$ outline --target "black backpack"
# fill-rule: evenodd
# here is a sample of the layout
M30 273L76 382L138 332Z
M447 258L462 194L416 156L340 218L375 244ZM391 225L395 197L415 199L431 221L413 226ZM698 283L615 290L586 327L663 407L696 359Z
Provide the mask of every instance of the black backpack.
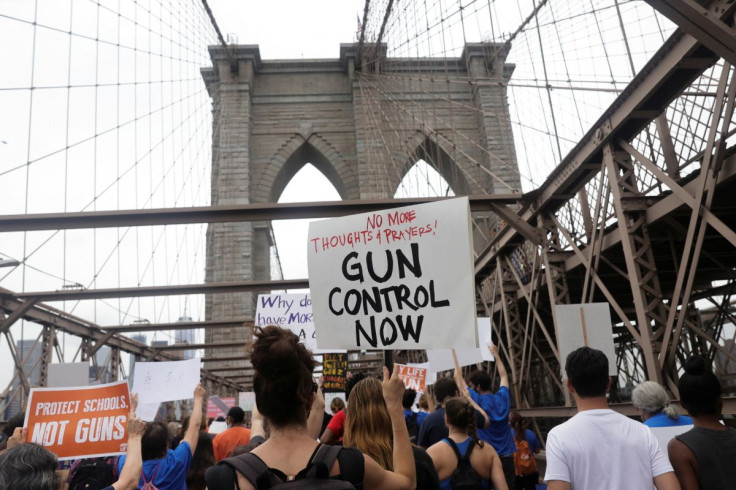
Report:
M417 442L420 427L418 423L418 413L414 411L411 415L405 418L411 444L416 444Z
M100 490L113 484L116 480L110 459L106 458L83 459L76 467L71 470L72 474L69 486L69 490Z
M480 476L472 466L470 460L470 455L475 445L474 441L471 441L465 455L461 455L457 446L453 440L449 438L446 440L452 448L458 460L457 466L451 475L450 486L451 490L478 490L482 489L482 480Z
M294 490L301 489L348 490L356 490L355 486L348 481L330 479L329 472L343 447L321 444L305 469L297 474L294 480L285 481L273 471L256 455L249 453L222 460L219 464L225 464L234 468L246 478L257 490L274 489Z

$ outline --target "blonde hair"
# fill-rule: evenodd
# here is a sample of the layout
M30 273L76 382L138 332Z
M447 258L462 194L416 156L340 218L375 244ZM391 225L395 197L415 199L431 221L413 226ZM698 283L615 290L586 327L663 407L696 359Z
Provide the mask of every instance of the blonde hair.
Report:
M417 405L419 409L426 411L430 408L429 407L427 397L425 394L421 394L418 401Z
M392 425L387 406L383 397L381 382L375 378L366 378L355 385L350 395L350 405L347 410L343 443L345 447L354 447L373 458L384 470L393 471L393 438Z

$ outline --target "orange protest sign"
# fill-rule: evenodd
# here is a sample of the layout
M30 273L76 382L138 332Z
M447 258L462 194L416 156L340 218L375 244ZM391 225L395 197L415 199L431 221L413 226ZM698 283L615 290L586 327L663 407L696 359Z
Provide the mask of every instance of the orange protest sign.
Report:
M399 367L399 378L403 380L407 389L413 389L418 392L424 392L426 383L427 369L399 364L395 364Z
M40 444L56 454L59 460L96 457L123 454L127 449L127 422L130 409L128 383L123 381L110 384L69 388L33 388L30 392L26 413L27 441Z

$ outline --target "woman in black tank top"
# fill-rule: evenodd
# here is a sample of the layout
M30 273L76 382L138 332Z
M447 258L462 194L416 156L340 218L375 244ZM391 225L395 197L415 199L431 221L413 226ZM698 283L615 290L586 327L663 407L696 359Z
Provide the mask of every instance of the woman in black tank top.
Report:
M720 420L723 403L720 384L716 376L707 368L704 359L694 356L685 364L685 373L680 379L678 386L682 405L692 417L695 427L689 431L678 436L669 443L668 448L669 457L681 486L685 490L695 489L726 490L736 488L736 429L723 425Z

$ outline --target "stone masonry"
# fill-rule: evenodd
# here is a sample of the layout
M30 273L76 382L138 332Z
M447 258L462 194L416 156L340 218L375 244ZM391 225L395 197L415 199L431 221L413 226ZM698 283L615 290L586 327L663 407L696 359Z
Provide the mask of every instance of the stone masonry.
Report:
M311 163L329 179L344 200L392 198L405 174L421 157L436 168L458 195L512 192L521 189L507 104L506 84L514 68L505 62L506 52L498 44L468 44L458 59L431 58L399 59L386 58L356 67L357 44L341 44L339 59L262 61L257 45L229 46L238 64L234 74L223 46L209 47L213 66L201 71L213 103L212 205L276 202L291 178L307 163ZM207 282L262 280L270 278L270 242L269 223L242 223L210 224L207 234ZM255 311L255 294L221 294L206 297L206 319L252 319ZM232 341L241 344L245 339L235 339L232 332L218 329L207 333L206 342ZM241 346L215 352L218 357L243 354ZM477 250L484 246L482 235L490 236L487 229L475 236ZM490 227L493 217L475 216L476 220ZM245 367L245 362L224 364Z

